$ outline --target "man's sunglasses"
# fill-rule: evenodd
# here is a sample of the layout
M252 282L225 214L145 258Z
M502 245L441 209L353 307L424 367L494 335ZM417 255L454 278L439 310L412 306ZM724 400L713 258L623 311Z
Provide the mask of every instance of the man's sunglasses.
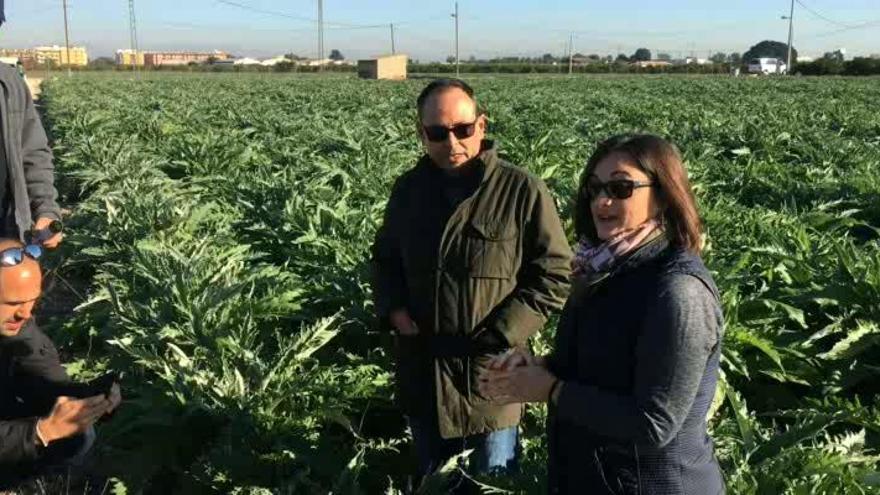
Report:
M0 252L0 266L7 267L17 266L20 265L26 256L37 261L42 255L43 251L40 245L30 244L23 247L14 247L5 249Z
M603 190L609 198L618 199L626 199L631 197L635 189L654 186L652 182L637 181L625 179L616 179L604 183L597 180L592 180L588 181L584 188L584 192L589 199L596 199Z
M441 125L423 126L425 134L428 140L434 142L441 142L446 140L448 135L451 132L458 140L469 138L474 135L476 128L476 120L475 122L458 124L450 128Z

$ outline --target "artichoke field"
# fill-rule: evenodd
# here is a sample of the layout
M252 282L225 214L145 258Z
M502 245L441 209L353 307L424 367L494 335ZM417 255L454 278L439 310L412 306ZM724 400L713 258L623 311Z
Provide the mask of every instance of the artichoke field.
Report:
M47 262L62 283L52 291L76 295L74 312L46 323L69 360L69 370L83 380L106 369L125 371L125 407L100 429L100 468L135 493L399 493L414 465L404 421L395 409L387 339L372 322L366 260L393 180L418 159L414 100L426 81L376 82L338 76L162 75L139 78L86 75L45 82L42 97L45 123L54 141L62 203L71 209L64 248ZM615 133L641 130L665 135L681 146L707 228L705 259L721 289L726 320L722 379L709 421L730 494L879 493L880 425L880 85L875 80L683 77L475 77L471 79L503 155L545 179L555 196L569 235L576 178L596 142ZM515 479L484 479L487 491L542 493L545 455L542 407L530 407L525 423L523 473ZM533 343L540 351L552 341L552 323Z

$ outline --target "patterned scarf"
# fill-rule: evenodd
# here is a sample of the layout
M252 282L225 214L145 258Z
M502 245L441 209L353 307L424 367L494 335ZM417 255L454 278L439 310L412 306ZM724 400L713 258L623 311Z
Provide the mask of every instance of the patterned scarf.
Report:
M596 274L609 272L621 262L627 255L646 242L662 234L663 230L659 221L651 219L637 227L617 234L601 244L593 246L587 239L581 239L575 248L575 256L572 262L572 278L584 275L590 276Z

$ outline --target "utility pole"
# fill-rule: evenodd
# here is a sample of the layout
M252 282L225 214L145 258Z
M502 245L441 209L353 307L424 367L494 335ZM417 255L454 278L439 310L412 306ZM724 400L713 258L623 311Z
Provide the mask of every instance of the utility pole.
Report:
M451 15L455 20L455 57L456 73L456 77L460 77L459 54L459 16L458 3L456 0L455 5L455 12Z
M133 72L137 75L139 75L139 71L138 56L139 50L137 34L136 20L134 0L128 0L129 8L130 39L132 55L132 66Z
M318 0L318 55L319 71L323 70L324 50L324 38L323 15L323 0Z
M787 51L787 59L786 70L788 74L791 74L792 66L792 53L793 31L793 20L794 4L794 0L791 0L790 15L788 16L789 24L788 44Z
M391 45L391 50L392 54L396 54L395 44L394 29L394 24L390 22L389 27L390 25Z
M66 52L67 62L67 72L69 78L72 74L71 70L70 47L69 40L68 17L67 0L63 0L64 21L65 37Z
M569 57L568 70L568 74L571 75L573 71L573 53L574 51L573 46L573 42L574 34L572 33L570 34L569 43Z

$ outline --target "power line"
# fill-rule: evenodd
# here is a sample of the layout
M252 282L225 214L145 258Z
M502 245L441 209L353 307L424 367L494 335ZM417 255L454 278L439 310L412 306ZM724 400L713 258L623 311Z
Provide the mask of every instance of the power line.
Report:
M398 35L402 33L404 37L411 38L426 44L433 45L438 45L448 43L448 40L444 40L437 38L426 37L423 33L414 34L414 32L408 29L400 29L396 23L395 26L395 30Z
M260 8L239 2L230 0L215 0L215 2L259 14L264 15L295 20L304 22L315 23L319 22L319 19L306 16L292 14L285 12ZM324 21L323 24L328 27L325 29L341 30L387 28L387 23L370 25L342 22ZM418 22L420 21L405 21L402 23Z
M796 0L799 5L805 10L810 13L814 16L831 24L841 27L848 28L852 27L851 25L845 24L829 18L814 10L808 6L800 0Z
M828 32L823 33L813 36L819 38L827 37L854 30L876 27L880 27L880 20L877 20L849 26L850 27L835 30Z
M297 20L307 22L316 22L316 19L303 16L294 15L277 11L259 8L236 2L229 0L214 0L218 3L260 14Z
M339 27L335 27L327 28L328 30L339 31L359 30L376 29L388 29L388 23L382 23L384 24L360 25L346 25ZM428 18L404 20L405 21L390 21L394 24L395 28L412 24L424 22L428 22L440 19L448 19L446 15L441 16L433 16Z

